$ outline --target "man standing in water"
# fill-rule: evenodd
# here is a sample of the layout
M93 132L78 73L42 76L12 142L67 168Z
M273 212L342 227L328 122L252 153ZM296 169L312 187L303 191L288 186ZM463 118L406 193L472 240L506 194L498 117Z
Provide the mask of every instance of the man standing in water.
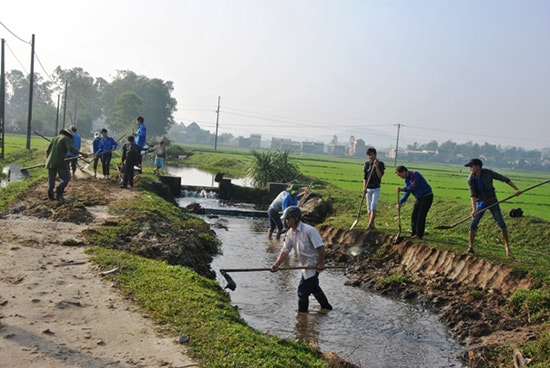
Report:
M290 206L284 212L282 218L286 223L290 229L286 234L283 246L275 262L271 267L272 272L278 271L280 266L287 258L291 250L294 249L302 266L309 268L303 269L297 292L298 298L298 311L305 313L308 311L309 303L309 295L313 294L323 309L332 310L332 306L328 302L327 298L319 285L319 272L325 268L324 262L325 252L324 244L320 235L313 226L306 224L301 221L301 211L299 207L295 206Z

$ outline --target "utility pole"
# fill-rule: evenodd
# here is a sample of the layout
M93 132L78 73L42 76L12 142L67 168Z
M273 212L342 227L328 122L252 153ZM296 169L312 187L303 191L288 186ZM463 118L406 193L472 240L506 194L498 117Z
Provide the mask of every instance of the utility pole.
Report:
M67 103L68 85L68 81L65 82L64 97L64 101L63 106L64 110L63 110L62 129L66 128L65 127L66 117Z
M58 94L57 98L56 115L56 122L55 126L54 135L57 135L58 131L59 119L60 99L60 94Z
M216 112L217 113L216 122L215 142L215 150L217 150L218 131L219 126L219 122L220 104L220 96L218 96L218 104Z
M5 41L2 37L1 41L0 58L0 121L0 159L4 160L5 136L5 83L5 63L4 53Z
M31 60L30 75L29 96L28 111L27 134L26 149L29 150L31 149L31 133L32 109L33 95L34 73L34 60L35 40L35 36L33 33L32 37L31 50Z
M400 129L401 124L396 124L397 128L397 136L395 150L394 167L397 167L398 148L399 141Z

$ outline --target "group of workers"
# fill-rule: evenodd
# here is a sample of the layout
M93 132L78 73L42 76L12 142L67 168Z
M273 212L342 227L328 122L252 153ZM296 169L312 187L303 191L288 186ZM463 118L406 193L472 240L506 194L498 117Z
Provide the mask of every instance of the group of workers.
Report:
M311 293L319 303L322 309L329 310L333 309L319 285L319 272L325 268L325 249L321 236L315 228L302 221L302 214L297 202L305 192L300 193L300 188L295 183L279 194L269 207L268 212L270 223L268 237L271 239L276 228L278 240L283 230L282 220L288 228L285 235L283 245L277 258L271 267L271 272L276 272L287 258L289 253L294 250L303 269L297 291L299 312L307 312ZM469 227L468 247L467 252L474 253L474 240L478 225L486 210L490 210L502 233L506 254L511 255L507 228L496 196L493 180L505 182L514 189L516 195L521 195L521 191L509 178L489 169L483 167L483 162L477 157L463 165L469 168L468 184L471 198L471 219ZM411 194L416 198L411 215L411 239L422 239L425 234L426 217L433 203L433 191L426 179L417 170L410 170L404 166L397 166L395 174L403 179L405 185L396 188L398 199L396 205L398 209L405 203ZM366 199L368 215L367 231L375 228L375 222L377 206L380 196L381 181L386 167L383 162L378 160L376 149L371 147L366 152L368 158L363 167L363 188L362 195ZM283 215L279 219L279 211L283 211Z
M92 154L81 152L81 138L75 126L70 126L69 129L62 129L56 137L51 140L46 152L46 167L48 171L48 200L65 201L64 192L71 178L76 178L77 159L93 155L93 176L97 177L98 162L101 161L102 167L103 179L109 179L112 154L119 146L118 141L109 136L107 129L103 129L99 132L95 132L92 144ZM136 167L141 167L142 157L146 149L146 127L142 116L136 118L137 132L127 137L127 142L122 145L121 170L123 174L121 188L126 188L134 185L134 171ZM162 138L155 149L154 173L159 174L161 169L164 165L164 160L166 153ZM57 176L62 180L55 186Z

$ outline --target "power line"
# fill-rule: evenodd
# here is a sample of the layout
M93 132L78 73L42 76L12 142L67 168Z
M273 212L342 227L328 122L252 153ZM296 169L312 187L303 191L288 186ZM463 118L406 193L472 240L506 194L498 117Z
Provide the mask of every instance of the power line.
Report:
M31 43L27 41L24 40L9 29L4 23L0 21L0 25L1 25L11 34L19 40L24 43L31 45Z
M38 55L35 50L35 56L41 68L51 82L54 82L53 78L51 77L45 69Z
M25 73L27 76L28 74L28 73L26 69L19 59L18 58L7 42L5 42L5 43L13 56L17 61Z

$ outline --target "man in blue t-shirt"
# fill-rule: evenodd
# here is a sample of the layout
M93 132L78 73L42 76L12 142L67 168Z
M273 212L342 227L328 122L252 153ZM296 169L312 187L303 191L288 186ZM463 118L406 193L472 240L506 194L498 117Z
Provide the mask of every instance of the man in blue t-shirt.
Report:
M432 189L423 176L417 171L409 170L404 166L398 166L396 169L396 173L400 178L405 179L405 187L396 187L398 193L402 191L404 194L398 202L396 207L400 208L406 201L411 193L416 198L411 217L411 226L412 232L410 237L422 239L425 232L425 226L427 214L433 202L433 196Z
M70 171L72 171L72 178L76 180L76 172L78 157L78 155L68 150L67 155L67 165ZM80 151L81 147L81 138L79 134L78 135L76 126L72 125L70 127L70 131L72 132L73 138L72 143L74 148L78 151Z
M134 143L135 142L142 150L146 142L146 127L144 123L144 119L142 116L138 116L136 120L136 124L138 125L138 129L135 135Z

